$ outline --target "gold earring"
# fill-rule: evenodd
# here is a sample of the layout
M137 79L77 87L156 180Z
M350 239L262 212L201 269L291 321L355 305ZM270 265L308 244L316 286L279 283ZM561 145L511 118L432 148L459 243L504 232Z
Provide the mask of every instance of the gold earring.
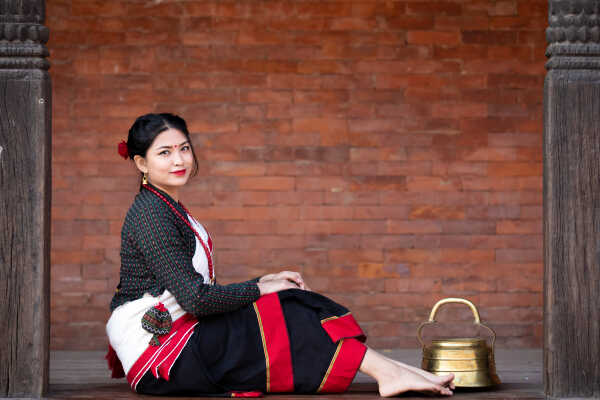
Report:
M147 174L145 173L143 174L142 183L143 185L147 185L148 183Z

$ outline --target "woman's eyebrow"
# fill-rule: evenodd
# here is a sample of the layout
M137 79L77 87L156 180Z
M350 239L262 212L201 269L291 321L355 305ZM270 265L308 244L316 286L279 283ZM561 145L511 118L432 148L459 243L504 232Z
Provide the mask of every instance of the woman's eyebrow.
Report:
M157 148L158 149L156 150L165 148L169 149L173 147L175 146L169 146L165 145L166 146L161 146ZM176 148L177 147L182 146L186 144L189 144L189 141L185 141L178 145L175 145Z

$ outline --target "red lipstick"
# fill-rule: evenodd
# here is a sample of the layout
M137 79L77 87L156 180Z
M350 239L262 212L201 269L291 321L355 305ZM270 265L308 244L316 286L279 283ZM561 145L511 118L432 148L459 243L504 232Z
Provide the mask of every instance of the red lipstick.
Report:
M172 173L178 176L184 176L186 172L186 169L182 169L182 170L173 171Z

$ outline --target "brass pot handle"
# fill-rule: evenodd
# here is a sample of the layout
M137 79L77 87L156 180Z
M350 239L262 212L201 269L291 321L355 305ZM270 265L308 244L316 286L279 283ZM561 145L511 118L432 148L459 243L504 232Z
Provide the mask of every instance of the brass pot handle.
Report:
M437 302L433 307L430 314L428 321L421 323L418 329L418 339L422 347L425 348L425 345L422 338L421 333L424 326L428 324L436 323L435 316L438 310L442 305L450 303L460 303L468 305L472 312L475 320L474 323L487 329L491 332L492 336L492 350L494 347L496 336L495 332L489 327L481 323L480 317L477 309L474 304L470 301L465 299L459 298L446 298Z

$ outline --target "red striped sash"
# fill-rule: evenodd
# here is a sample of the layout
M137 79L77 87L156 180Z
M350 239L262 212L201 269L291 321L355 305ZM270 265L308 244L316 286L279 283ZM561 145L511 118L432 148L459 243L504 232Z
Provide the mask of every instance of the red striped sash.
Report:
M133 365L127 374L127 380L134 391L139 382L148 370L151 370L156 379L160 377L168 381L171 368L181 353L193 333L194 328L198 322L196 318L190 314L185 314L174 322L169 333L159 337L160 346L149 346Z

